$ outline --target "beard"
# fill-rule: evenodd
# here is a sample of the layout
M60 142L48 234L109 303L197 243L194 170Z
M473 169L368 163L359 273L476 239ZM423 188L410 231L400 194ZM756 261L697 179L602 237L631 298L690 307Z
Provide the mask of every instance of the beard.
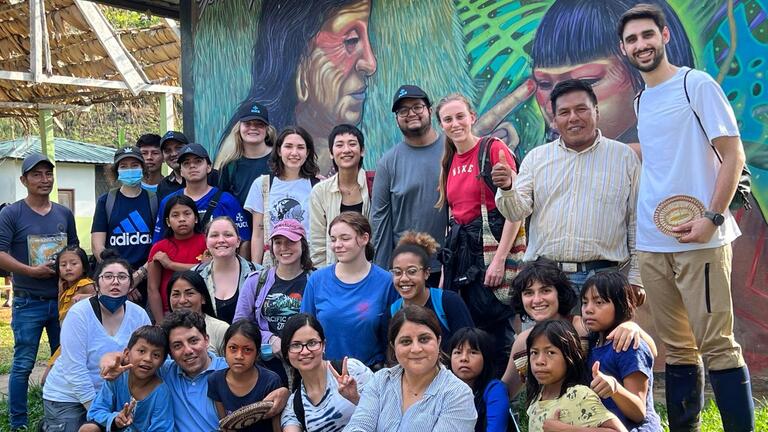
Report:
M431 128L431 124L428 118L427 122L423 123L417 128L410 128L406 126L403 126L398 123L398 126L405 137L410 138L417 138L422 137L428 134Z
M660 64L665 57L665 50L662 46L661 50L654 48L655 54L650 64L646 65L641 65L634 55L628 58L628 60L634 67L642 72L647 73L654 71Z

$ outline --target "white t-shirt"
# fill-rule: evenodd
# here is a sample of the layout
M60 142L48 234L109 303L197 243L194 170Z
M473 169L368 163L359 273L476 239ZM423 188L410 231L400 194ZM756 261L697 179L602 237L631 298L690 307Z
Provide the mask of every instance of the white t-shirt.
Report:
M355 410L356 406L339 394L337 381L328 369L326 379L326 392L316 407L309 399L302 383L301 389L302 403L304 407L306 430L310 432L318 431L329 432L342 431L350 419ZM357 383L358 392L362 394L366 385L373 377L372 371L357 359L349 358L347 362L349 374ZM281 429L289 425L302 426L295 414L293 406L293 400L295 393L291 393L281 416Z
M681 194L696 197L708 209L715 187L716 178L721 165L710 144L710 140L723 136L740 136L735 116L728 100L718 83L704 72L694 70L689 73L687 79L687 88L691 103L686 98L684 86L684 75L689 68L681 67L673 77L658 85L646 88L640 97L638 119L638 133L643 159L637 209L637 227L636 250L651 252L678 252L717 247L730 243L741 234L734 217L727 210L724 214L725 222L716 231L708 243L681 243L675 238L659 231L653 220L654 211L660 202L673 195ZM695 117L693 110L699 114L706 136Z
M284 181L275 176L270 190L268 207L269 213L269 229L271 233L274 224L283 219L293 219L300 222L308 234L310 226L309 222L310 214L310 198L312 187L310 179L301 179ZM262 175L254 181L250 189L244 205L245 210L265 214L262 182L270 180L268 175ZM265 223L268 223L265 216Z

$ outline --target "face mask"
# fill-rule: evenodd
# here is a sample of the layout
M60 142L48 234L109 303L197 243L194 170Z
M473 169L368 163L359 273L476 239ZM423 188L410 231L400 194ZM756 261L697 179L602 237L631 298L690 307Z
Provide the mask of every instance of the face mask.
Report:
M104 295L99 295L98 300L110 313L114 313L127 302L128 296L126 295L118 297L112 297Z
M267 361L271 360L274 356L271 345L269 344L262 344L260 349L261 353L261 359Z
M118 170L118 180L123 184L127 186L136 186L140 184L143 174L143 170L140 168L130 168L128 169L124 169Z

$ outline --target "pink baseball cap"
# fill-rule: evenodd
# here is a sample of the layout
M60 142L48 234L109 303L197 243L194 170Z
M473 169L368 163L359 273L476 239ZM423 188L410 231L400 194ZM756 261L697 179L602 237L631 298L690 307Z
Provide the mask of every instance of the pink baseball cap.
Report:
M293 219L283 219L275 224L272 232L270 236L270 240L274 239L277 236L283 236L294 242L306 237L305 229L301 223Z

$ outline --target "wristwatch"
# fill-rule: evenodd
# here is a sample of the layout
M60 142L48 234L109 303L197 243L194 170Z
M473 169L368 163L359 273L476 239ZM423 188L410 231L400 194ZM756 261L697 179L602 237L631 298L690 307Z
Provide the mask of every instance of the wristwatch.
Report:
M720 226L724 223L725 219L723 215L722 214L711 211L707 210L709 211L705 211L704 216L705 218L710 219L715 226Z

